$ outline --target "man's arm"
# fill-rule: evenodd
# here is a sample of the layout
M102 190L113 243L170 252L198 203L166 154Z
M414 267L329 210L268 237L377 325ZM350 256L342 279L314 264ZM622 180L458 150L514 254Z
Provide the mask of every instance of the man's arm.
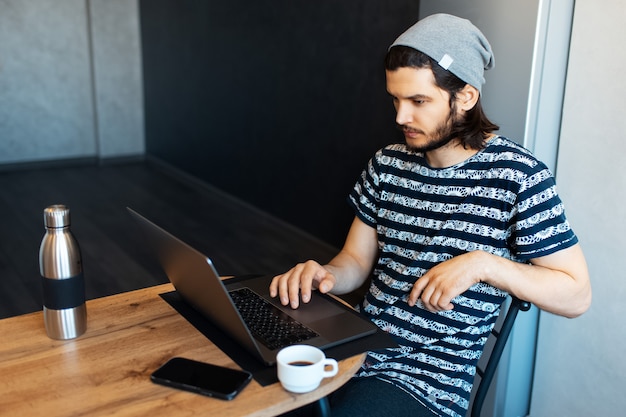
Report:
M590 306L592 294L588 270L582 250L578 244L543 257L532 259L530 264L517 263L482 251L472 252L453 258L434 267L417 281L409 297L409 303L413 306L419 297L428 309L433 311L453 309L451 300L476 283L482 281L508 292L521 299L531 302L539 308L549 312L567 317L575 317L585 312Z
M355 217L350 229L343 248L328 264L323 266L314 261L308 261L297 265L287 272L274 278L270 286L270 295L274 297L279 296L283 305L290 304L292 308L298 308L300 300L305 303L309 302L312 289L318 289L321 293L331 292L335 294L344 294L359 288L369 275L378 255L378 244L376 230Z

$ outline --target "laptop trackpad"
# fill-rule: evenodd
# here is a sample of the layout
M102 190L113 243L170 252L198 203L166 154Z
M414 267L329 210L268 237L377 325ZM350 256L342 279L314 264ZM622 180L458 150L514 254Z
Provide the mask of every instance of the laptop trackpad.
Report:
M310 327L322 335L331 342L339 340L349 340L358 336L374 332L375 328L368 322L364 322L360 320L356 320L356 317L350 313L343 312L340 316L329 317L310 323Z
M296 310L282 305L274 299L272 299L272 303L298 321L305 323L310 323L328 318L332 318L342 314L346 314L345 309L324 298L318 294L314 294L311 301L308 303L300 303L300 306Z

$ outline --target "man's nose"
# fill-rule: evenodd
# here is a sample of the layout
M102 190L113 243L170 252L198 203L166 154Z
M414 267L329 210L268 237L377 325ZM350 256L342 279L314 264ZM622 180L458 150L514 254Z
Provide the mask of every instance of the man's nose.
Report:
M399 125L404 125L409 123L413 121L412 116L412 112L411 114L410 107L406 104L401 102L397 104L396 110L397 114L396 115L396 123Z

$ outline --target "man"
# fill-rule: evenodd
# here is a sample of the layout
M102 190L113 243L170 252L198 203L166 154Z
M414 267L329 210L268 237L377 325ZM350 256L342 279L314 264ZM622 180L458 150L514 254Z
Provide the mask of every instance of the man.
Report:
M356 214L342 251L325 266L310 260L273 279L269 292L294 308L309 301L312 289L341 295L357 288L373 273L373 279L361 311L398 342L399 348L370 352L358 374L331 399L333 416L358 415L464 416L468 407L476 364L507 293L529 301L543 310L571 318L586 312L591 302L591 289L584 255L567 220L550 171L524 148L505 138L491 133L499 128L484 116L480 99L484 70L492 67L494 60L490 45L482 33L467 20L440 13L423 19L406 31L391 45L386 58L386 85L397 112L396 121L404 133L406 143L390 145L374 154L348 199Z

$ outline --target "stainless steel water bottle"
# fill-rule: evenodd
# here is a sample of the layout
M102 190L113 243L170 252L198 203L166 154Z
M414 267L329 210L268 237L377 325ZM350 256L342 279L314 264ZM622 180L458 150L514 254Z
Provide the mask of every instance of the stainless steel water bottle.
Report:
M70 212L68 207L64 205L51 205L44 210L44 223L46 232L41 243L39 254L40 272L42 278L43 292L43 312L46 331L50 338L63 340L76 338L85 332L87 323L87 317L85 301L85 288L80 250L77 242L70 230Z

